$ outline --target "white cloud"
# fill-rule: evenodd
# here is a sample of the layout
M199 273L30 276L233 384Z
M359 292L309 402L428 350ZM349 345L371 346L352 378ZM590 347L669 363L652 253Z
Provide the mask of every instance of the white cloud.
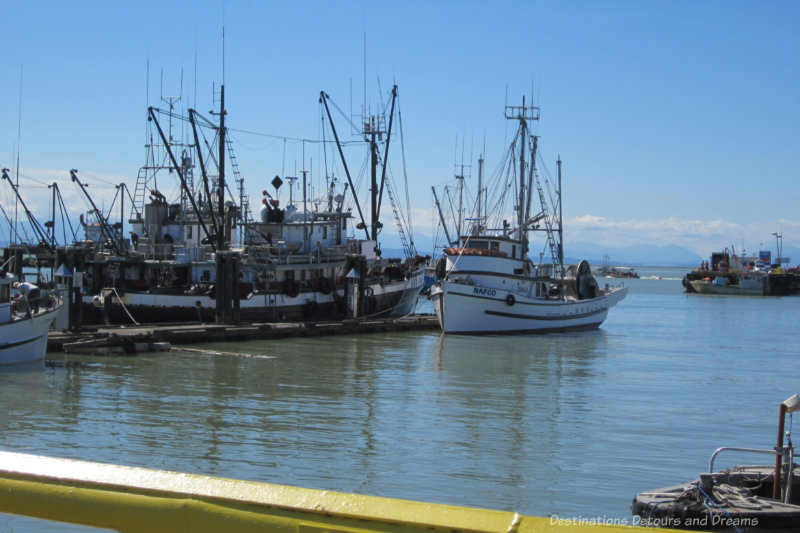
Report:
M782 219L774 222L755 221L744 223L733 222L725 220L684 220L672 217L662 219L614 220L588 214L577 218L565 220L565 241L570 242L590 241L597 244L617 247L635 244L651 244L660 246L674 244L684 247L704 256L713 250L721 249L730 245L752 250L772 244L776 232L782 234L784 244L796 244L800 239L800 222Z

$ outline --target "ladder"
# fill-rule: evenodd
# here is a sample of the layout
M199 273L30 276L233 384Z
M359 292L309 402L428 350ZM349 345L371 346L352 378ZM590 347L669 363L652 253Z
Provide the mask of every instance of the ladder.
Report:
M103 287L105 289L109 289L114 288L117 281L119 277L119 271L122 264L118 261L112 261L107 264L107 268L105 269Z
M137 210L142 208L145 204L147 177L147 167L143 166L139 170L137 177L133 198L133 204L131 207L130 219L134 221L138 211ZM138 214L143 216L143 212Z
M403 222L397 208L397 205L395 201L392 184L390 180L386 180L386 186L398 231L402 244L404 252L408 258L415 255L416 251L412 241L410 245L405 232Z
M249 201L249 197L245 194L244 187L244 180L240 172L238 162L233 150L233 143L230 137L226 136L225 141L228 153L228 157L237 184L239 199L239 205L241 210L242 222L239 226L239 230L240 234L239 238L240 242L244 242L244 235L245 225L251 221Z
M548 214L547 205L545 199L543 188L539 179L535 179L543 215L545 215L543 218L545 222L547 243L550 251L551 259L553 266L553 277L557 277L564 273L561 272L561 266L558 257L559 257L554 234L552 217Z

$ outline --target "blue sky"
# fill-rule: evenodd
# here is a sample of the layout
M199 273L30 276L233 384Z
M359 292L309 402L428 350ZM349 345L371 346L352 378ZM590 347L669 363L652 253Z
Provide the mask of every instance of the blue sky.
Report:
M206 113L215 106L212 89L223 81L222 20L225 28L224 75L229 126L234 129L236 155L254 203L273 175L292 175L305 166L318 181L323 160L317 145L293 142L320 137L319 90L325 90L342 109L358 108L364 98L365 71L369 106L398 83L415 235L422 248L433 232L431 185L450 183L463 154L476 180L478 152L485 152L487 170L497 166L510 133L502 112L506 103L519 104L524 93L541 107L540 152L554 169L557 155L564 160L565 243L587 241L607 246L679 244L703 256L731 244L752 251L774 243L773 231L783 233L783 244L800 246L800 133L800 3L789 1L541 1L267 2L250 1L24 2L1 0L4 49L0 61L0 164L15 170L18 153L22 190L33 211L44 221L49 215L47 184L56 180L77 214L86 208L69 180L68 170L76 167L97 197L113 197L113 184L125 182L132 187L144 157L146 105L161 106L160 95L182 95L182 105ZM5 208L10 202L8 184L1 183L0 196ZM385 246L392 246L393 224L386 223Z

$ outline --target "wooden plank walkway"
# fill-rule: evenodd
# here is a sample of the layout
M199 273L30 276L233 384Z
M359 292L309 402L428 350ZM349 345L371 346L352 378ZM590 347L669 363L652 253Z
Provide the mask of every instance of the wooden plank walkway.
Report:
M321 336L330 335L352 335L356 334L440 329L435 315L415 315L401 318L376 318L328 321L317 321L278 323L252 323L236 325L186 323L115 326L99 326L85 327L78 331L60 332L50 332L48 339L48 352L71 351L77 353L117 354L169 349L164 343L175 344L187 344Z

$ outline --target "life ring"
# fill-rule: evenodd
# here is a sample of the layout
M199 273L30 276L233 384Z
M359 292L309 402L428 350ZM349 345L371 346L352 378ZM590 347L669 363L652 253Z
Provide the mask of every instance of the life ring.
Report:
M313 300L307 300L304 306L303 312L305 317L310 318L316 316L318 312L318 305L317 301Z
M506 298L506 301L507 305L512 306L515 304L515 298L513 294L508 294Z
M437 279L441 280L445 278L446 272L446 260L442 256L437 262L435 271Z
M332 284L329 278L321 277L318 281L318 288L319 292L325 295L329 294L332 290Z
M299 284L294 280L285 281L283 289L284 294L292 298L296 297L299 293L300 289Z

